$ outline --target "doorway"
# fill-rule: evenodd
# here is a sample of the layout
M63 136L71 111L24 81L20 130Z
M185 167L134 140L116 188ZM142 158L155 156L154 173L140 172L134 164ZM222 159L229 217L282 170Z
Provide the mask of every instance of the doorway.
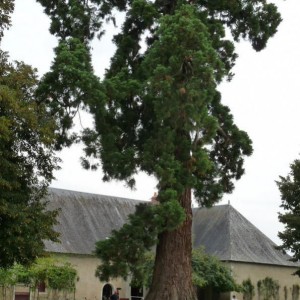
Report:
M131 300L142 300L143 298L143 287L131 287Z
M102 295L102 300L109 300L111 295L112 295L112 286L110 284L106 284L103 286Z

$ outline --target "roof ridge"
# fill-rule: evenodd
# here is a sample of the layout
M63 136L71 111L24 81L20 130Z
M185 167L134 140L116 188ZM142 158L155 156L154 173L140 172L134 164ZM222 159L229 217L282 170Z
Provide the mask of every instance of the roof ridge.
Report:
M48 187L48 192L50 195L54 193L56 194L67 193L74 195L88 196L92 197L110 198L120 200L126 200L140 202L151 202L148 200L146 200L131 198L119 196L105 194L101 194L93 192L87 192L71 190L62 188L52 187Z

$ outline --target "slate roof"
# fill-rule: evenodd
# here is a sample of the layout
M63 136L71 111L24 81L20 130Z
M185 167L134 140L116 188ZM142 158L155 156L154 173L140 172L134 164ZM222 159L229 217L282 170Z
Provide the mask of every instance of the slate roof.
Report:
M58 219L59 224L54 229L60 233L60 239L61 243L54 243L49 241L45 241L46 250L50 252L84 254L90 254L94 251L96 241L102 240L108 237L113 229L119 229L127 220L127 216L135 211L135 207L140 201L124 198L100 195L53 188L49 188L47 200L49 200L48 210L60 208Z
M206 251L210 254L217 256L221 261L229 261L266 264L276 265L291 266L295 267L299 265L289 260L291 257L281 251L275 249L276 244L272 241L235 209L230 205L220 205L210 208L193 209L193 237L194 247L204 246Z
M47 200L49 200L49 209L61 209L58 219L59 223L55 228L60 234L61 243L45 242L46 250L50 252L80 254L91 254L94 250L96 241L102 240L108 237L113 229L118 229L126 222L129 214L134 212L137 203L144 202L131 199L85 193L59 189L50 188ZM207 252L216 256L223 261L231 261L255 263L290 266L298 266L288 260L290 257L275 249L275 244L237 211L231 205L220 205L209 209L203 208L198 208L193 210L193 233L194 247L204 246Z

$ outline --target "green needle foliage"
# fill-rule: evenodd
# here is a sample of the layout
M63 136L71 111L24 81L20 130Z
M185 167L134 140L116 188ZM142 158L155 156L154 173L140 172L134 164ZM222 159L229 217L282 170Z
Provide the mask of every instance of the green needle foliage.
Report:
M31 67L21 62L9 63L8 55L0 50L0 267L9 267L15 263L28 264L44 252L44 240L57 241L57 233L53 231L53 226L56 222L57 211L46 211L47 203L40 200L45 196L49 182L53 179L53 171L57 166L57 160L54 155L54 144L55 140L54 131L54 122L48 115L47 110L43 104L38 105L35 99L34 93L37 87L37 73Z
M232 179L239 179L243 173L243 156L252 153L251 143L246 133L236 128L228 108L222 105L216 86L225 75L230 76L227 66L235 57L232 43L227 41L223 43L224 31L222 27L216 27L219 43L232 56L224 62L212 44L210 31L200 18L202 14L190 5L182 5L174 15L167 15L160 18L160 25L156 32L156 39L138 64L138 57L134 63L118 61L122 56L119 51L126 51L130 48L120 46L112 60L111 73L115 68L119 69L113 77L109 72L102 84L103 91L106 96L106 110L96 105L91 107L91 111L95 114L96 132L85 131L85 138L87 155L100 157L105 174L104 180L114 179L125 180L130 187L134 185L133 175L139 170L155 175L159 182L159 198L161 202L176 199L187 188L194 188L197 199L202 204L211 205L219 199L224 192L231 192L233 188ZM119 43L119 35L115 39Z
M232 78L232 68L237 57L234 44L241 38L248 40L257 52L266 47L268 39L274 35L281 20L275 5L262 0L221 0L215 1L193 0L119 0L64 0L60 1L38 0L44 7L51 20L51 32L59 38L59 44L50 74L45 75L45 85L48 89L41 88L40 98L49 99L47 104L62 126L62 145L69 138L66 134L73 125L72 118L68 117L69 110L75 111L82 105L92 113L95 123L95 130L85 130L82 136L87 157L82 160L83 167L96 169L100 161L104 174L104 180L124 180L129 187L134 187L136 172L143 171L158 179L158 200L163 210L168 208L164 203L178 203L182 210L177 209L177 228L171 231L167 228L159 231L160 225L151 229L158 239L145 235L142 228L148 228L149 218L139 218L139 214L153 214L152 208L138 209L136 215L121 229L120 234L114 233L110 242L114 245L121 236L133 236L129 240L134 247L122 239L122 246L109 248L107 241L97 243L97 253L102 257L105 268L99 269L97 275L101 278L109 274L125 276L127 272L137 272L129 266L131 260L144 259L143 253L153 242L158 241L153 280L147 299L196 299L192 287L191 262L191 190L200 205L211 206L219 200L224 193L230 193L234 187L233 182L242 176L244 157L252 154L252 146L248 135L234 124L229 108L223 105L216 86L223 80ZM114 21L115 11L125 12L125 19L120 32L112 38L117 48L103 80L97 82L90 63L90 43L95 35L100 36L104 33L101 26L103 21ZM85 49L84 59L78 59L71 44L76 41L75 49ZM60 51L60 45L67 45L70 60L64 58L64 51ZM232 40L225 35L226 28L231 32ZM179 222L183 210L186 220ZM168 248L173 254L169 257Z
M279 247L280 249L292 251L291 252L293 256L293 261L298 261L300 258L300 243L299 245L300 237L300 171L300 160L295 160L290 166L291 169L289 174L286 177L280 176L280 180L276 182L280 192L282 201L281 206L285 212L283 213L279 213L279 221L284 224L285 227L283 232L279 232L278 236L282 241L283 244ZM296 274L300 275L300 270Z
M103 98L99 86L99 79L93 73L90 56L87 46L77 38L70 38L66 40L61 40L55 50L56 55L50 72L46 73L42 78L37 89L36 94L38 101L46 106L53 117L56 121L56 149L60 149L64 146L70 146L76 139L77 135L68 131L72 127L73 119L80 109L86 109L87 101L91 102Z
M102 18L99 14L97 7L99 1L73 0L52 1L46 0L37 0L45 9L45 13L51 17L50 33L58 37L58 45L55 49L55 58L49 72L44 75L41 80L36 94L39 101L46 104L51 114L55 119L57 124L56 131L56 149L60 150L64 146L69 146L74 142L78 141L76 132L70 131L73 126L73 119L80 110L89 110L87 103L101 102L104 98L101 91L99 78L93 74L93 69L91 63L90 48L89 43L96 34L101 35Z
M97 269L96 274L102 281L109 281L110 278L115 278L120 276L126 279L130 273L138 281L144 281L149 275L145 270L145 263L148 257L148 253L157 242L158 235L165 231L172 231L184 221L185 215L183 210L177 201L169 201L159 205L139 204L136 208L136 213L129 216L129 223L124 225L119 231L113 231L111 237L106 240L98 242L96 246L96 255L101 259L102 263ZM142 228L141 224L145 225Z

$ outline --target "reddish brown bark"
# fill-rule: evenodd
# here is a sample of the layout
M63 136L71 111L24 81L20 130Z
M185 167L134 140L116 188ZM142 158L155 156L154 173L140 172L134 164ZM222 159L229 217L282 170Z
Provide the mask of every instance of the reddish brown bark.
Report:
M191 194L191 190L189 189L180 197L180 202L186 213L186 220L180 227L173 231L162 233L159 237L159 242L157 246L155 265L152 284L148 294L144 300L195 300L196 298L195 290L192 284L192 273L191 262L192 240L191 229L192 223Z

